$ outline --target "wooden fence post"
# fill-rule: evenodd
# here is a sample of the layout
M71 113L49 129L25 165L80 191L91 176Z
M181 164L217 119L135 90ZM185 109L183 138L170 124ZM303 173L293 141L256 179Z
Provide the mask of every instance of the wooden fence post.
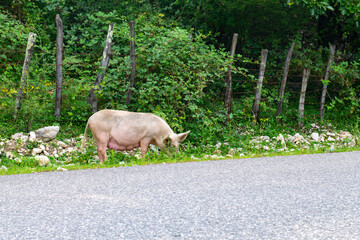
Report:
M228 116L232 111L232 101L231 97L232 87L231 66L232 65L236 47L238 37L238 33L234 33L232 43L230 54L230 60L227 73L226 79L225 100L225 108Z
M95 112L98 110L98 96L96 96L99 90L101 90L101 85L100 85L103 79L107 69L110 60L111 50L111 46L113 33L114 23L110 23L106 41L100 66L98 74L94 84L94 86L90 91L87 102L87 104L91 105L92 111Z
M285 64L285 66L282 80L281 85L279 99L277 110L277 116L276 114L277 120L278 121L280 120L279 116L280 118L282 107L283 101L285 88L288 74L289 68L290 63L294 48L295 44L295 42L293 42L288 52Z
M308 81L310 74L310 69L304 68L303 73L302 84L300 96L299 107L299 120L298 124L299 128L302 128L304 123L304 106L305 102L306 90L308 82Z
M24 92L24 90L28 76L29 72L29 67L31 60L35 43L36 37L37 35L34 33L29 33L28 41L26 51L25 58L23 66L22 74L19 88L15 103L15 107L14 120L18 119L17 118L17 115L21 107L21 102Z
M126 105L129 105L130 103L132 91L131 93L131 87L132 89L134 85L135 73L136 69L135 56L135 22L132 20L130 23L130 39L131 37L130 44L130 52L131 70L131 74L129 80L130 84L129 85L128 91L127 89Z
M261 97L261 93L263 81L265 70L268 52L268 50L267 49L263 49L262 52L260 68L259 73L259 77L257 83L255 98L254 104L253 107L253 113L255 122L257 121L259 113Z
M62 21L58 13L56 16L57 33L56 54L56 89L55 110L55 117L57 120L60 116L61 111L62 95L62 82L63 78L62 74L63 56L63 26Z
M321 97L320 108L320 114L321 122L323 122L324 118L324 108L326 96L329 77L330 72L330 68L335 54L335 45L331 44L330 47L330 52L329 56L326 70L325 75L323 81L323 88Z

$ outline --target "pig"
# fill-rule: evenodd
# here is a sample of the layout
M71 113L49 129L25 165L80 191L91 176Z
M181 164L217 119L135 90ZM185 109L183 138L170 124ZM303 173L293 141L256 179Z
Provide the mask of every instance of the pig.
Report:
M178 134L175 134L166 122L161 118L153 114L132 112L117 110L102 110L95 113L88 119L81 145L81 151L83 150L86 140L87 130L89 127L97 143L97 152L99 156L100 162L106 161L106 148L122 151L140 147L142 156L144 159L150 144L157 145L161 150L165 144L165 140L169 140L171 144L178 149L180 142L184 141L190 132L190 131Z

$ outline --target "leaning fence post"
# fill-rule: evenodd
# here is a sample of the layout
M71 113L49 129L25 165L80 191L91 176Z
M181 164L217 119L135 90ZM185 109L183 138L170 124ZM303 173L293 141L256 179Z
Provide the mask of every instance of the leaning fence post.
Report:
M19 88L15 103L15 110L14 117L15 121L17 119L17 115L21 107L21 102L24 92L24 90L28 76L29 71L29 67L32 56L36 38L37 35L34 33L29 33L28 41L27 45L25 58L23 66L22 74Z
M263 49L262 52L260 68L259 73L259 77L257 83L255 98L255 99L253 107L253 113L255 122L256 122L258 118L260 105L261 97L261 93L263 81L265 70L268 52L268 50L267 49Z
M131 37L130 44L130 52L131 70L131 74L129 80L130 84L129 85L128 91L127 89L126 105L130 105L131 95L132 94L131 89L132 89L134 85L135 73L136 68L135 57L135 22L132 20L130 23L130 39Z
M61 111L62 95L62 82L63 78L62 73L62 68L63 62L62 64L63 58L63 26L62 21L59 15L57 13L56 17L57 33L56 54L56 89L55 110L55 117L57 120L60 116Z
M110 23L107 36L102 58L100 65L100 69L97 75L97 77L95 81L94 86L90 91L87 102L87 104L91 105L92 111L95 112L98 110L98 96L96 96L99 90L101 90L101 85L100 85L104 77L110 60L111 50L111 46L113 33L114 23Z
M300 96L299 105L299 120L298 124L299 128L302 128L304 123L304 106L305 102L306 90L308 82L308 81L310 74L310 69L304 68L303 73L302 83Z
M228 68L226 79L225 100L225 108L228 116L230 114L232 110L232 101L231 97L232 87L231 65L232 65L236 47L238 37L238 33L234 33L232 43L230 54L230 59L229 63Z
M276 116L278 121L279 121L281 113L283 101L285 88L288 74L289 68L290 63L294 48L295 44L295 42L293 42L288 52L285 64L285 66L282 80L281 85L279 99L277 110L277 114Z
M320 113L321 123L324 119L324 109L325 101L327 90L328 81L330 72L330 68L334 57L335 51L335 45L331 44L330 47L330 52L329 56L326 70L325 75L323 81L323 88L321 98L320 109Z

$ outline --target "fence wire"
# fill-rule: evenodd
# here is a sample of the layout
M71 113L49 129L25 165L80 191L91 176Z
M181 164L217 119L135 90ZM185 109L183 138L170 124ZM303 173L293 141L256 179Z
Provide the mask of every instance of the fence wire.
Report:
M250 78L238 73L232 74L233 89L232 90L232 97L236 100L240 100L244 98L255 98L257 79L260 69L253 66L259 66L259 64L252 64L252 66L246 69L247 73L254 76L256 78ZM77 65L75 66L87 67L91 66L95 72L99 68L102 52L96 51L97 52L77 53L73 53L65 52L63 66L63 67ZM320 106L320 97L322 90L323 84L321 81L323 77L323 74L318 72L312 72L308 84L306 94L306 105L313 106ZM289 69L286 86L287 99L295 102L299 101L302 81L302 69L299 68L295 69ZM284 70L267 67L266 66L264 80L262 88L266 90L271 90L277 93L279 92L282 77ZM49 51L45 51L36 49L33 54L34 61L42 66L56 67L55 57L56 53L55 50ZM15 50L4 49L0 48L0 67L4 69L8 66L17 66L22 67L23 63L21 60L14 62L7 61L7 56L14 55L25 56L26 49ZM339 95L341 91L337 82L336 81L329 84L327 96L331 99ZM268 102L274 102L278 94L276 94L270 97L266 95L262 97L261 101ZM111 56L122 58L130 57L129 55L117 52L112 52ZM89 62L79 61L75 61L78 57L90 59ZM223 96L219 95L217 100L221 101L223 100ZM225 71L223 77L225 80L226 75ZM334 109L334 111L339 111L341 110ZM234 59L240 61L242 59Z

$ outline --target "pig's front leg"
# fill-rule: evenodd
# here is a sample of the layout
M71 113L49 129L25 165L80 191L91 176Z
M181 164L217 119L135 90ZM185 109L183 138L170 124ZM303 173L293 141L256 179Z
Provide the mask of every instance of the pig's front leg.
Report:
M149 145L151 141L151 139L149 138L145 138L140 141L140 146L143 159L144 158L147 152Z

